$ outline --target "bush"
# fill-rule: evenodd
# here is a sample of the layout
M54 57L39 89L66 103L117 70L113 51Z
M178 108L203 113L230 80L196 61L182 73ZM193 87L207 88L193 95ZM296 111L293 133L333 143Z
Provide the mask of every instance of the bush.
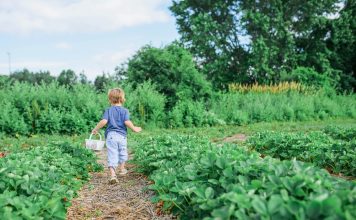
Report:
M185 100L187 101L181 101L177 103L177 104L172 110L169 115L169 127L187 127L202 126L204 122L204 117L206 113L205 107L203 103L201 102L194 102L190 100Z
M122 86L126 94L126 101L125 105L130 111L132 120L137 124L149 127L191 127L208 126L228 124L237 125L266 121L293 121L316 120L334 118L356 118L356 95L338 95L321 92L311 95L294 92L272 94L268 93L217 93L206 102L205 100L184 99L178 100L170 111L164 107L169 98L159 92L156 84L147 81L135 86L128 84ZM107 98L107 93L97 93L92 86L77 84L70 88L55 83L32 86L31 84L14 82L14 84L4 84L4 88L0 89L0 120L0 133L12 134L55 133L75 134L89 132L101 118L104 110L110 105ZM105 91L109 88L118 87L113 84L108 84Z
M0 132L2 132L14 135L15 133L26 134L27 134L28 130L28 127L23 117L20 113L17 108L15 108L11 102L3 102L1 103L0 114L0 128L1 128Z
M165 117L164 109L166 100L166 97L158 92L155 85L154 85L149 81L142 84L137 85L136 89L131 88L133 87L127 86L124 88L126 96L127 96L125 106L127 106L130 111L130 113L136 121L136 123L143 124L147 124L163 125Z
M276 121L300 121L313 120L343 117L355 118L356 108L355 95L343 96L336 95L331 97L323 93L318 93L314 95L306 95L295 92L281 94L255 93L240 94L242 93L232 93L220 94L213 98L210 103L211 106L210 111L216 114L217 118L224 120L228 124L236 124L240 125L249 123Z
M62 131L62 114L59 110L52 107L53 106L48 106L48 108L43 111L38 120L38 132L43 133L51 134L58 133L61 129Z
M325 74L321 74L317 72L312 68L306 67L297 67L297 68L293 70L289 73L287 74L285 73L281 75L281 81L287 81L292 82L290 81L298 82L304 85L309 86L314 86L318 88L326 87L333 87L335 86L337 82L336 81Z
M179 100L198 100L209 97L211 90L211 85L197 69L191 54L183 48L175 44L171 44L163 48L157 48L147 45L142 48L129 60L127 73L129 82L132 82L134 87L141 83L150 80L157 85L160 85L156 89L167 97L167 108L171 110Z

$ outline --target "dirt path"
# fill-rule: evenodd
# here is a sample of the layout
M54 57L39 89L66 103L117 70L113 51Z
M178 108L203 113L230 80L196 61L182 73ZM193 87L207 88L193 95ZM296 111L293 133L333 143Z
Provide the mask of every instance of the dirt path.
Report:
M226 138L222 139L222 142L228 143L231 142L243 142L247 140L247 136L244 134L236 134L228 137L224 137Z
M156 206L149 201L153 194L152 191L147 190L148 182L146 177L133 171L135 165L128 164L127 168L129 172L125 177L118 177L120 183L113 185L108 184L106 153L106 148L104 150L98 153L99 159L99 163L103 164L105 168L104 172L100 173L93 173L92 178L78 193L78 197L72 200L72 205L67 212L67 219L73 220L90 219L104 220L139 219L173 219L169 216L156 216Z

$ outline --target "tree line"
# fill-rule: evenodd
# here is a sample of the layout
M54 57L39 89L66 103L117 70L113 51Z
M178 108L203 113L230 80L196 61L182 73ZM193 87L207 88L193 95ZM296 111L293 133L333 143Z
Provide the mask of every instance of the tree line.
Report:
M174 0L170 9L175 17L182 44L195 56L201 66L201 70L216 87L223 88L230 82L257 83L273 83L288 79L293 75L296 79L306 77L313 78L315 73L322 78L328 78L330 82L341 90L353 90L356 86L356 0L273 0L267 1L245 0L216 0L212 1ZM305 76L308 72L312 72L312 76Z
M86 75L82 72L78 74L74 70L68 69L62 70L58 76L51 75L50 71L31 71L25 68L23 70L19 70L15 71L9 75L0 75L0 84L9 83L19 82L24 83L29 83L33 85L49 84L53 82L58 82L59 85L64 86L71 87L77 84L89 84L94 86L97 91L102 91L108 83L112 82L119 81L116 76L116 73L112 74L107 73L103 73L97 76L93 82L89 80Z

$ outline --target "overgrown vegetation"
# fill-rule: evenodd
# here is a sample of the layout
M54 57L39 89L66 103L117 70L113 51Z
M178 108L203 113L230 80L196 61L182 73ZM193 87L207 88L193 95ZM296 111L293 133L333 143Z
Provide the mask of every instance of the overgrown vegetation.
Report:
M148 82L141 84L121 84L127 94L125 106L130 110L131 118L136 122L144 126L165 128L194 127L222 125L243 125L257 122L321 120L331 118L356 118L356 95L337 95L333 93L319 92L315 94L303 94L298 92L278 93L274 94L249 92L245 93L213 93L209 99L202 98L195 101L194 97L176 100L171 108L167 104L169 97L159 92L156 84ZM2 107L0 111L0 132L12 135L21 134L46 133L74 134L87 133L101 117L103 112L109 105L106 93L98 93L89 85L74 85L70 87L62 86L55 82L50 84L34 85L17 82L13 84L4 84L0 92L0 103ZM110 87L119 86L110 83Z

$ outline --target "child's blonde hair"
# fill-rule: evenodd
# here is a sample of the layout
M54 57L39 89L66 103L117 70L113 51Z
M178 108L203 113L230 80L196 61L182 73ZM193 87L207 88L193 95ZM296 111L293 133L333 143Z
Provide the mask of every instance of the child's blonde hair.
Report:
M120 88L113 88L115 89L110 89L108 93L108 98L111 104L123 104L125 101L125 95L124 91Z

